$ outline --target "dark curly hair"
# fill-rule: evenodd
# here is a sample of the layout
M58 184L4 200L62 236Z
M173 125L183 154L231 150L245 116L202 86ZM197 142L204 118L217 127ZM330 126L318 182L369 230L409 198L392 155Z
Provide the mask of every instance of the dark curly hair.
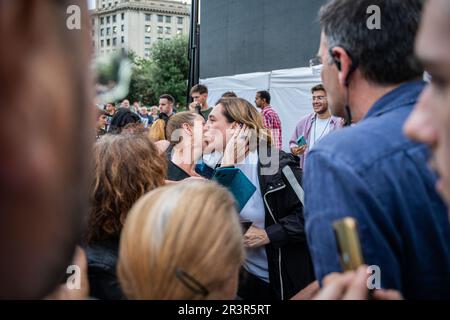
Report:
M91 187L91 206L88 218L88 229L84 239L88 245L112 237L119 237L126 215L136 201L144 194L158 187L164 185L167 168L167 163L165 158L161 156L156 146L143 133L133 134L106 135L95 144L94 149L95 174Z

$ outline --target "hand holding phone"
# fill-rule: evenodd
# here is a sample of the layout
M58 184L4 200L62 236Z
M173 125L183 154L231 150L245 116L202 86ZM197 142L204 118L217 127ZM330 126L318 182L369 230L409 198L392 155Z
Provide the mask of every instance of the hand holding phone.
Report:
M298 137L296 141L296 144L300 147L307 145L307 142L305 137L303 136L305 135L302 135Z

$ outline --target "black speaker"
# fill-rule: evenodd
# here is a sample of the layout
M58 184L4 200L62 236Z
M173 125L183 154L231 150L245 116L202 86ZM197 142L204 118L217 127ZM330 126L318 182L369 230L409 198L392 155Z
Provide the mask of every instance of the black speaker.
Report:
M317 20L319 9L328 0L201 0L200 53L200 77L204 78L224 76L238 74L309 66L309 59L316 56L320 41L320 27Z

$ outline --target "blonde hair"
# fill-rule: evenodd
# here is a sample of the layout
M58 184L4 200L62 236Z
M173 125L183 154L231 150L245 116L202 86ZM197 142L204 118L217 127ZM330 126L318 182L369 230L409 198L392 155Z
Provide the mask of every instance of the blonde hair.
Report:
M169 141L171 145L175 145L182 141L180 136L177 140L172 140L172 136L175 131L181 128L186 123L193 127L195 119L199 116L201 115L199 115L193 112L181 112L176 114L169 118L169 119L166 126L166 137L168 141Z
M222 98L216 103L222 105L222 110L223 114L226 118L229 123L236 122L240 124L245 124L249 128L255 130L257 135L256 140L259 143L257 144L266 143L271 146L271 132L264 127L263 119L261 115L251 103L244 99L236 97L225 97L227 98ZM252 140L256 137L250 137L251 142Z
M204 299L208 297L189 288L177 275L178 270L182 270L195 279L211 294L224 288L230 280L230 274L242 264L244 257L242 231L232 196L228 191L215 183L198 181L200 182L183 182L156 189L139 200L130 211L122 233L119 252L118 275L122 288L127 297L131 299L150 299L161 300L184 299Z
M151 140L155 142L166 139L165 134L165 128L166 124L164 120L160 119L159 119L155 121L150 128L149 132L149 136Z

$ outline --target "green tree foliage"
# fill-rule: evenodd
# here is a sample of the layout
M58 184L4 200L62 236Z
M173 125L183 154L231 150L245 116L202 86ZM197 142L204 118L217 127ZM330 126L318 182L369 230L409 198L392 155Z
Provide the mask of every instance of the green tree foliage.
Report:
M138 101L146 105L152 105L156 103L156 98L154 93L150 84L151 74L151 61L147 59L141 58L133 54L131 58L134 63L133 71L130 83L130 90L127 99L133 103L134 101Z
M164 93L168 93L175 97L176 103L185 104L187 87L188 69L189 65L188 60L188 38L184 36L182 37L176 37L170 40L166 40L157 42L152 49L151 54L151 59L152 63L151 68L151 85L154 92L157 97Z
M164 93L168 93L172 95L180 105L184 106L186 102L187 81L188 73L188 39L185 35L168 40L162 40L157 42L153 45L149 59L140 58L133 54L130 55L134 62L134 66L128 98L131 101L140 101L146 105L157 104L159 96Z

